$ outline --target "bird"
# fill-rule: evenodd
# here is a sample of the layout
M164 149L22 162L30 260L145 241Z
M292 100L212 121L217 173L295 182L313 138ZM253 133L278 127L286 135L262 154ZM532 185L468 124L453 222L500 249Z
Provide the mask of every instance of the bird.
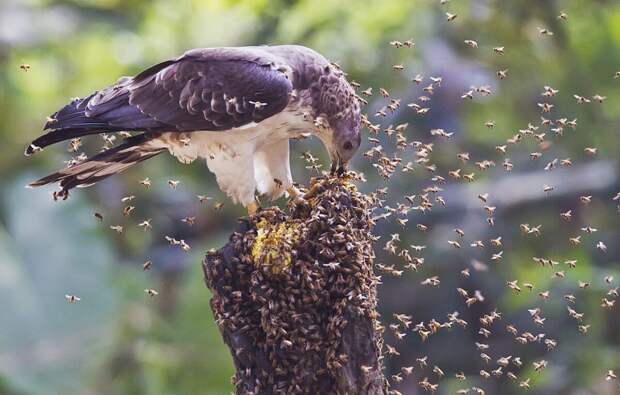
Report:
M209 170L215 174L218 185L234 202L241 204L253 215L259 208L255 193L276 199L286 193L293 198L300 198L300 192L293 184L289 160L289 140L315 135L323 144L331 157L331 174L344 175L349 162L361 145L361 121L360 104L353 88L347 81L343 72L314 50L298 45L223 47L193 49L174 59L158 63L131 77L122 77L114 84L82 98L75 99L50 117L44 127L45 134L35 139L27 148L25 154L31 155L54 143L93 134L134 133L119 144L78 163L30 183L30 188L58 182L61 189L58 195L66 199L71 188L88 186L166 151L183 163L189 163L198 158L206 160ZM275 178L283 185L275 185Z

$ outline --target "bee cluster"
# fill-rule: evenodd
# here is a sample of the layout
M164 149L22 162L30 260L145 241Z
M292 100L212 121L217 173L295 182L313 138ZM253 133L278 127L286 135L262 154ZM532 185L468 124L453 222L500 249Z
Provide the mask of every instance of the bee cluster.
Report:
M306 203L293 207L290 215L277 208L265 209L244 220L225 246L219 250L209 252L203 266L207 284L213 293L211 304L218 325L234 359L236 370L234 381L238 394L316 394L321 393L344 394L348 393L385 394L387 390L381 363L381 327L378 321L376 290L378 279L373 272L371 201L346 180L322 177L314 180L305 195Z

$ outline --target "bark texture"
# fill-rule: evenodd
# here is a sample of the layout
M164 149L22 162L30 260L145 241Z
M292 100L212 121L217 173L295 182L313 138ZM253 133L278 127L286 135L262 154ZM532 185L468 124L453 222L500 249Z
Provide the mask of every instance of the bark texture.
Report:
M207 285L213 293L211 305L224 340L230 349L236 370L233 380L237 394L358 394L387 395L387 384L383 375L381 354L382 330L376 310L376 278L373 273L372 225L369 200L345 179L314 179L306 196L307 205L295 207L287 214L276 208L266 209L242 221L225 246L219 250L209 252L203 266Z

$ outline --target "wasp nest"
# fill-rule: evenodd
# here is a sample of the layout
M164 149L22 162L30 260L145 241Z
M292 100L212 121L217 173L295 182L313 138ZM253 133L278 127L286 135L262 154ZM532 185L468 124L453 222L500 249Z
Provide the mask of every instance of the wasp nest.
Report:
M234 380L237 394L387 394L380 358L381 338L376 307L376 279L372 269L373 256L369 200L345 179L322 178L313 180L309 191L305 194L306 205L294 207L289 215L277 208L266 209L245 220L223 248L208 254L204 266L208 286L213 292L211 306L224 339L231 350L236 369Z

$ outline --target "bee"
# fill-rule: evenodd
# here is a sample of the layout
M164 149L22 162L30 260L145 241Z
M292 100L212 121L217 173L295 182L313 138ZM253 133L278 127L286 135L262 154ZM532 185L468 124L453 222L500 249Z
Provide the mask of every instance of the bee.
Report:
M586 97L575 94L573 96L577 101L578 104L590 103L591 102L590 99L586 98Z
M258 101L248 101L249 103L253 105L256 110L260 110L264 107L267 106L267 103L262 102Z
M447 242L455 248L461 248L460 242L459 244L458 241L454 241L450 240Z
M151 223L152 219L148 218L150 219L146 219L139 223L138 226L141 227L146 231L153 228Z
M543 113L549 113L553 109L554 105L550 103L544 102L542 103L537 103L537 106L540 108Z
M193 216L184 217L184 218L180 220L190 226L193 226L195 223L196 217L194 216Z
M138 182L146 188L149 189L151 186L151 181L148 177Z
M413 371L413 366L410 366L406 367L401 367L401 370L404 375L407 376L411 375Z
M19 66L22 71L27 72L31 69L31 66L28 64L22 64Z
M504 51L505 47L501 46L502 47L493 47L493 51L498 54L500 55L504 55L505 52Z
M462 99L468 99L473 100L473 90L468 90L470 91L467 91L463 94L461 96Z
M96 212L93 214L96 219L100 221L103 221L103 215L97 212Z
M454 21L457 17L459 15L455 14L452 14L448 12L446 12L446 20L449 22Z
M477 240L470 244L471 247L476 247L483 248L485 247L484 243L481 240Z
M596 248L602 251L602 252L606 252L607 251L607 247L605 243L601 241L598 241L596 245Z
M75 303L81 301L81 298L75 295L71 295L67 294L65 296L66 300L70 303Z
M123 232L123 226L119 225L111 225L110 228L111 229L115 231L120 234L121 233Z
M540 360L542 361L534 362L533 361L534 370L538 372L539 372L547 367L548 363L546 360Z
M148 295L148 296L153 297L158 295L160 293L154 289L148 288L143 291Z
M590 147L586 147L585 149L584 147L584 152L589 156L595 156L597 153L597 148Z
M142 264L142 267L144 271L149 270L152 266L152 261L148 260Z
M542 35L553 36L554 33L549 30L546 28L538 27L538 31L539 35Z
M200 203L204 203L213 198L206 196L208 195L197 195L197 197Z
M478 48L478 43L476 41L472 40L464 40L464 43L468 46L472 48Z
M500 80L507 78L508 74L508 69L504 69L502 70L498 70L496 73L496 74Z

